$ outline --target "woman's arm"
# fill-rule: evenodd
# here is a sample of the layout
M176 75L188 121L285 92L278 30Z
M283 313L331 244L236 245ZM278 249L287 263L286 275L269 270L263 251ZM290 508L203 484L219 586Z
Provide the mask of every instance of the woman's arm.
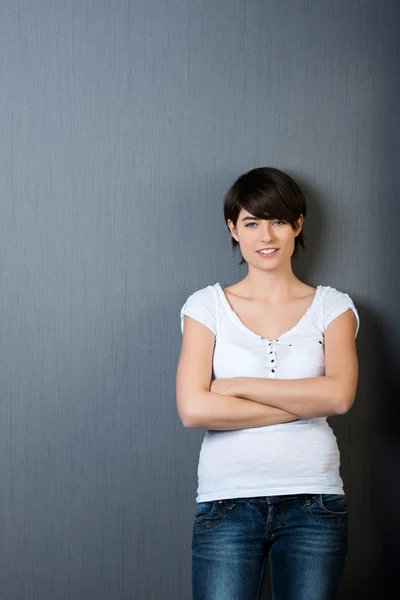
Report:
M259 427L298 420L299 417L282 408L268 406L248 399L234 397L229 395L209 392L212 372L212 361L215 339L214 335L206 326L192 318L185 315L182 345L176 376L176 398L178 414L184 426L190 428L203 428L217 430L229 430Z
M192 396L192 409L186 414L182 414L181 419L186 428L203 428L213 430L231 430L260 427L289 422L298 420L300 417L285 410L263 404L246 399L214 393L203 391Z
M358 362L355 341L355 319L352 311L348 310L332 321L325 333L325 376L290 380L239 377L225 380L213 380L210 391L222 394L249 399L262 404L273 406L286 410L303 418L346 413L351 407L354 401L358 378Z

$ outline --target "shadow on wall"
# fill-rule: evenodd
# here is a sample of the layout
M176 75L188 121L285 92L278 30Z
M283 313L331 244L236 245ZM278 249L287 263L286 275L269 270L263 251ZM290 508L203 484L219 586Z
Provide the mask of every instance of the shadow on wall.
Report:
M380 568L376 578L375 595L367 594L366 599L380 597L382 593L398 587L398 573L400 562L400 513L398 509L398 500L400 496L400 406L399 399L400 381L399 338L394 336L392 325L382 314L372 316L372 333L367 350L369 358L370 371L367 377L372 389L368 391L371 422L376 424L367 430L372 434L369 439L371 462L371 505L372 511L371 520L379 531L379 543L372 549L375 560L380 558ZM365 522L359 526L368 531L370 525Z
M397 507L400 488L400 407L398 396L400 382L398 361L393 350L394 340L389 321L385 322L384 315L370 310L366 307L358 307L363 324L357 345L360 365L360 375L356 403L346 417L349 426L346 453L342 458L344 465L343 474L349 502L350 519L349 538L349 554L339 600L371 600L382 597L398 584L398 567L400 563L400 514Z
M388 546L387 532L394 526L395 513L386 510L382 491L389 482L383 483L384 470L382 460L383 441L387 438L387 426L390 422L387 387L384 383L389 381L390 365L387 355L389 343L382 326L382 315L374 312L355 298L362 324L357 341L359 361L359 382L355 404L346 416L331 418L330 423L336 434L341 451L342 475L349 505L349 552L338 600L370 600L381 597L387 586L387 576L383 548ZM394 485L394 479L389 486Z

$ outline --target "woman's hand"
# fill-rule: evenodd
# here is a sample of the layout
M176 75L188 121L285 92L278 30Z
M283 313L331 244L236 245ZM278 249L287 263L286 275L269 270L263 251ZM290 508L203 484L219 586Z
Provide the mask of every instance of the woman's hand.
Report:
M210 388L210 392L231 396L235 396L234 389L234 385L233 383L235 378L219 378L212 380Z

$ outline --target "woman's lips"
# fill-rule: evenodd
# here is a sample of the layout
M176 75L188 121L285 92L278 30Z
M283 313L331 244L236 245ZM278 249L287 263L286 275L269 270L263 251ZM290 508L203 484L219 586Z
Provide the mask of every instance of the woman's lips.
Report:
M257 251L257 252L261 258L266 259L276 256L276 255L279 250L278 248L277 250L271 253L266 253L268 254L261 253Z

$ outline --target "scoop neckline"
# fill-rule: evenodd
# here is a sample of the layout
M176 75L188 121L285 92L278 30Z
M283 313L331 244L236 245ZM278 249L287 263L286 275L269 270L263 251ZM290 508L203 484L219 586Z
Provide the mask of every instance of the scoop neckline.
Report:
M291 328L282 334L274 340L261 336L246 326L233 309L229 303L224 291L219 281L215 285L221 296L225 306L230 314L240 327L245 331L260 340L269 342L278 341L282 338L286 336L295 332L301 326L315 306L322 286L321 285L317 285L315 294L311 304L295 325Z

